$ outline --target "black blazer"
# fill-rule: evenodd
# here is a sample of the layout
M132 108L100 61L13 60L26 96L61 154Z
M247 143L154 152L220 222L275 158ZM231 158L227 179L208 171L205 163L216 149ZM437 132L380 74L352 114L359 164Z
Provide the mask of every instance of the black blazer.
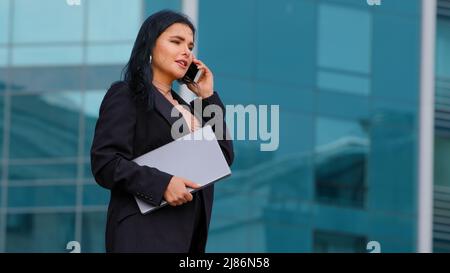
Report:
M130 160L175 140L171 136L171 125L180 118L171 117L172 104L158 91L153 88L154 104L153 110L149 110L148 103L148 94L144 94L144 98L139 99L130 89L127 83L122 81L114 83L105 94L100 109L91 150L91 168L96 182L101 186L110 190L110 199L107 216L105 243L107 252L187 252L193 233L195 207L200 206L206 216L202 224L205 228L205 234L200 234L206 243L206 238L212 210L214 186L210 186L195 193L193 201L177 207L166 206L146 215L141 214L135 201L134 195L153 205L159 205L162 201L165 190L172 176L155 168L138 165ZM230 167L234 157L232 142L224 137L218 142ZM225 108L218 95L215 91L212 96L202 100L202 108L214 103L221 107L225 116ZM188 105L193 113L193 102L190 106L172 90L173 97L181 104ZM203 124L209 120L203 117ZM227 131L225 124L224 135Z

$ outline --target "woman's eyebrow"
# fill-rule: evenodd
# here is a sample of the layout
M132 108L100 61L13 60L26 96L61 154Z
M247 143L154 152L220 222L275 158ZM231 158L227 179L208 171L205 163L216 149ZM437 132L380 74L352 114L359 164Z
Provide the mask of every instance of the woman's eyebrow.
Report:
M180 41L185 41L186 39L181 36L175 35L174 36L170 36L170 38L176 38L182 40ZM192 42L190 42L190 45L194 45L194 43Z

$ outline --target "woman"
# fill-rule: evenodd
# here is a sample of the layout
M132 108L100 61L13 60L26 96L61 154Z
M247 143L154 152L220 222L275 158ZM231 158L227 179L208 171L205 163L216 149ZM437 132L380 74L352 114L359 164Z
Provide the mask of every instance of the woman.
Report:
M170 88L174 80L178 80L184 76L190 64L194 63L203 73L198 81L187 85L201 100L203 108L209 105L217 105L225 112L224 106L213 86L213 73L204 63L193 56L195 27L184 15L168 10L163 10L152 15L143 23L136 39L129 62L125 68L124 81L113 83L105 95L101 105L91 151L91 166L94 177L98 184L110 190L111 196L107 214L106 237L106 252L177 252L204 253L206 244L213 201L213 186L209 186L192 194L185 187L198 188L196 183L147 166L138 166L133 159L172 141L171 128L176 119L171 116L172 108L176 106L191 132L201 127L208 119L193 115L193 101L190 106ZM164 199L169 205L145 215L141 214L137 206L134 195L151 205L159 205ZM224 133L223 137L218 136L220 146L228 164L232 164L234 156L232 142L226 138Z

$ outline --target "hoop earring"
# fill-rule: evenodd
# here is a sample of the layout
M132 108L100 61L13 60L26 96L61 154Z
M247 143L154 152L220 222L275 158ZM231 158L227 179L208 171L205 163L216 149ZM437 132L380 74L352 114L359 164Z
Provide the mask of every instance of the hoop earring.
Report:
M150 54L149 63L152 63L152 56Z

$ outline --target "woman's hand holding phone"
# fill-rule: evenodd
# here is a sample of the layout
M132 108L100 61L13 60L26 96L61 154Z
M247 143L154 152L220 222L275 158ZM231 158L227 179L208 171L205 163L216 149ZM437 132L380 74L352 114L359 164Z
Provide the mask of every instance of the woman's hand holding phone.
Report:
M202 71L202 74L196 83L191 83L187 84L187 87L198 96L202 98L206 98L212 95L213 93L213 75L210 69L201 61L195 58L195 55L192 62L196 65L198 69Z

